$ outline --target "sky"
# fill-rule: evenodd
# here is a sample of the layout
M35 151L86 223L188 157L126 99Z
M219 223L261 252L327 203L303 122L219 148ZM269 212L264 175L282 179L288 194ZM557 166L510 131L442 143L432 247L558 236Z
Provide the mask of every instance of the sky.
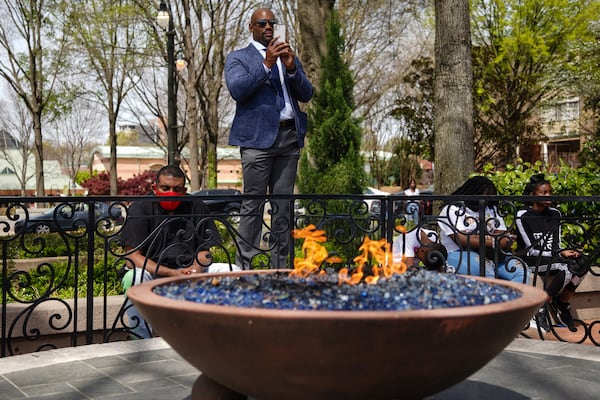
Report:
M8 97L10 92L8 86L3 79L0 79L0 101L8 101Z

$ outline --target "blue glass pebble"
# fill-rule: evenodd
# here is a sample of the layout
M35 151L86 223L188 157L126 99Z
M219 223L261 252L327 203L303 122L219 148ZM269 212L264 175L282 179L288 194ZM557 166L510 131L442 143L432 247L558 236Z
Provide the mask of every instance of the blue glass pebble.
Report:
M462 276L421 270L417 270L379 280L378 284L338 285L336 276L297 279L282 273L249 275L180 281L155 287L155 293L172 299L227 306L263 308L273 309L318 310L398 310L431 309L489 304L513 300L520 296L520 292L503 286L486 283Z

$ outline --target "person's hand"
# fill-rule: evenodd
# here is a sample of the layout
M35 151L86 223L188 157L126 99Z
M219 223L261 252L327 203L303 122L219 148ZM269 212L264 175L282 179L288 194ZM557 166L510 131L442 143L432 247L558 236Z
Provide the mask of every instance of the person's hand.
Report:
M176 270L181 275L189 275L201 272L199 268L197 266L193 265L192 266L185 268L183 268Z
M560 255L566 258L576 258L580 257L580 253L578 251L570 249L568 249L560 252Z
M282 63L285 67L287 72L290 73L294 73L296 69L295 63L294 62L294 58L295 54L291 47L290 47L288 43L288 46L285 52L280 56L281 58Z
M517 238L517 236L512 234L504 233L503 233L498 241L500 248L505 249L505 250L510 249Z
M275 43L275 37L269 43L266 49L266 53L264 63L268 68L272 68L276 63L278 57L280 57L287 70L288 69L293 69L294 65L293 60L294 54L287 42L281 42ZM290 57L291 59L291 66L290 63Z

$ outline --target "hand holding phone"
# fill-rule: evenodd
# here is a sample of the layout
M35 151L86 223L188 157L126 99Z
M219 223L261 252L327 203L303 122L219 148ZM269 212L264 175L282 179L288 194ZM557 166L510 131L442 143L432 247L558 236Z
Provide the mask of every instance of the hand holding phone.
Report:
M273 37L277 38L275 43L279 43L288 41L287 40L286 35L286 29L285 25L281 24L276 24L274 28Z

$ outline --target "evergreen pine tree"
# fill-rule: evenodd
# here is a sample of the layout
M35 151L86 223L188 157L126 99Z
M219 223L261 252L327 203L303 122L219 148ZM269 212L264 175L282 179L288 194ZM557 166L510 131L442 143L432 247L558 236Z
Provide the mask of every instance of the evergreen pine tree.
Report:
M309 124L307 145L300 160L298 186L301 193L318 194L354 194L363 193L366 182L366 175L360 151L362 134L358 118L351 116L355 106L352 92L354 84L348 65L342 58L344 47L344 40L340 32L340 23L334 11L328 21L326 38L327 52L321 63L321 71L319 87L312 101L312 105L309 111Z

